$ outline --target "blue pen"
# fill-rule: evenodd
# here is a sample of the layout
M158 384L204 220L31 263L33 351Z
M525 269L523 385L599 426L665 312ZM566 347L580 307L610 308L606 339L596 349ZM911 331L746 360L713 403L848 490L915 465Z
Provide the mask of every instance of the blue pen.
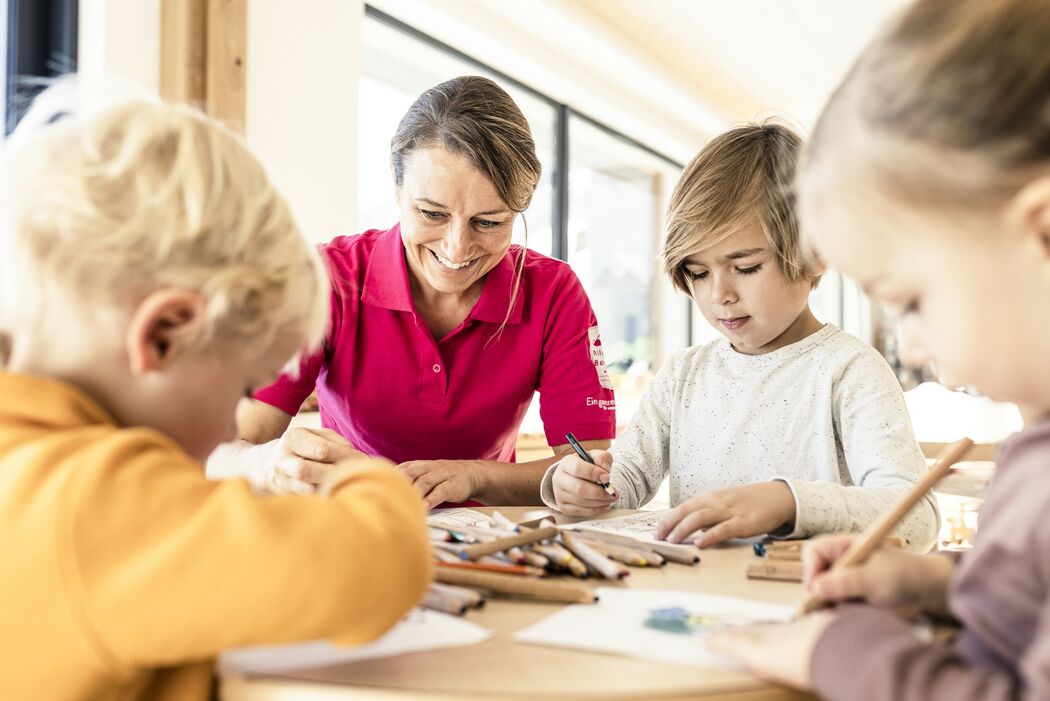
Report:
M571 432L566 434L567 441L579 457L583 460L591 464L595 464L594 461L578 442L574 435ZM606 482L604 483L598 482L597 484L602 487L609 496L616 497L616 492L612 488L610 483Z

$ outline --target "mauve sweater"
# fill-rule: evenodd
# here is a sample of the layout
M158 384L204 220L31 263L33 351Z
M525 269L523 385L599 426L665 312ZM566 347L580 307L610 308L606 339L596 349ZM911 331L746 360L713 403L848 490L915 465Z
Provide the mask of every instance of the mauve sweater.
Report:
M997 469L980 512L980 525L974 549L962 558L947 594L950 610L964 628L952 646L919 641L906 623L890 613L867 606L854 607L834 621L819 640L810 666L816 692L827 699L872 700L1050 699L1050 521L1050 421L1043 421L1008 439L1000 452Z

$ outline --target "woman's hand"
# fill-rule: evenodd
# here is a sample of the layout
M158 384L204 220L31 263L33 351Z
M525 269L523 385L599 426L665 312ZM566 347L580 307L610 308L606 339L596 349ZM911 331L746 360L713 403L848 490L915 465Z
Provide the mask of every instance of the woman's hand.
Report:
M710 635L705 641L711 648L728 654L738 659L757 675L774 682L804 690L811 690L810 661L817 643L829 624L834 620L834 615L827 612L817 612L790 623L754 625L728 629Z
M363 455L341 435L330 429L316 429L297 427L289 430L280 439L278 456L274 465L266 472L265 483L255 485L264 490L277 493L312 493L337 463L344 459Z
M804 583L812 595L824 601L864 600L876 606L895 609L908 618L921 612L936 613L947 613L947 589L954 570L954 563L947 557L939 555L920 555L888 547L880 547L861 564L830 571L831 565L843 555L858 535L834 535L814 539L803 548L803 571Z
M567 515L587 517L601 514L609 510L619 497L610 495L598 483L608 483L612 466L611 454L603 450L593 450L588 453L597 464L591 464L581 459L574 453L567 454L557 463L557 467L552 476L552 488L558 509Z
M477 470L471 461L443 460L421 460L402 463L397 467L412 483L426 505L427 509L431 509L444 502L462 502L471 499L479 490Z
M712 546L734 537L748 537L772 532L796 520L794 495L786 484L780 480L734 487L711 492L694 497L678 505L664 518L657 530L656 537L678 544L700 529L704 531L693 542L698 547Z

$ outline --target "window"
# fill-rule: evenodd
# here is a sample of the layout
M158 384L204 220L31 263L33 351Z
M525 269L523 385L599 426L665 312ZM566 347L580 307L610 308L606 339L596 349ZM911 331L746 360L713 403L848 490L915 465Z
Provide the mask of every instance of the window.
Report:
M663 219L667 201L682 170L676 165L623 140L578 117L569 118L569 183L567 245L567 259L586 287L600 325L605 359L616 391L619 423L626 426L647 386L659 361L688 342L688 300L681 296L662 296L659 283L664 279L659 258ZM664 304L678 310L660 339L667 352L657 345L655 335Z
M427 44L367 15L362 29L362 75L359 82L358 159L358 229L388 228L398 221L399 212L394 200L394 188L389 159L390 142L401 118L414 100L425 90L443 81L462 75L483 75L496 81L511 95L529 121L543 170L543 178L524 217L527 227L528 247L551 256L553 236L552 208L555 132L555 107L494 74ZM525 244L525 225L519 216L515 231L515 242Z
M5 134L10 134L36 94L41 91L49 79L76 71L78 11L78 0L52 0L48 2L29 0L0 0L5 25L3 34L3 74L5 78L4 113Z

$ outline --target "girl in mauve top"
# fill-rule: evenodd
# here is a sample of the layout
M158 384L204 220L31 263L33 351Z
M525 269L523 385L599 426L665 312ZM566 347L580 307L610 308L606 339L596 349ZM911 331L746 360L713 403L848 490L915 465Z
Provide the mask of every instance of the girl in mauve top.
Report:
M823 259L853 277L900 316L907 362L933 361L951 385L972 384L993 397L1018 403L1028 426L1005 443L982 509L974 548L957 562L949 557L880 549L862 565L825 571L844 552L850 537L832 537L811 543L804 556L809 591L831 603L856 598L868 602L810 615L792 624L741 629L714 641L764 675L830 699L879 700L1050 699L1050 403L1050 323L1050 129L1050 4L1042 0L924 0L916 3L863 55L822 115L799 173L800 221ZM962 629L952 644L930 643L916 636L901 609L954 617Z

